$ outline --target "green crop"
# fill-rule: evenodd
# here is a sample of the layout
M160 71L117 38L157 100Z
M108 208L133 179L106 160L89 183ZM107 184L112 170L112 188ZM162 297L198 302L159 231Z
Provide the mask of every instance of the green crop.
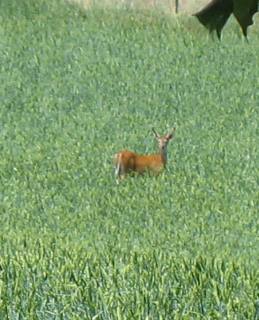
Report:
M158 12L123 9L117 10L96 8L86 11L58 0L16 1L3 0L0 4L0 130L1 134L0 145L0 319L7 319L259 319L259 222L258 218L259 198L258 108L259 102L259 57L258 26L253 26L249 32L249 43L242 39L240 31L233 21L229 24L221 42L210 37L194 18L169 16ZM124 148L140 153L156 153L152 126L161 134L176 126L175 138L168 147L168 167L160 176L129 177L117 186L114 176L113 155Z

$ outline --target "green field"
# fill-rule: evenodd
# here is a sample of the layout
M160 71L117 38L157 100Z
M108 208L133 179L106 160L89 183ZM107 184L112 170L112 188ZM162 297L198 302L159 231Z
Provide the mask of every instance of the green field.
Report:
M249 42L244 40L236 23L232 20L224 30L222 42L209 36L193 17L171 16L152 11L94 9L85 11L57 0L2 0L0 4L0 151L0 319L127 319L131 320L198 319L259 319L259 127L259 29L257 25L249 29ZM125 148L141 153L152 153L157 149L151 130L153 126L161 135L173 127L177 128L175 138L168 146L168 168L159 176L130 177L118 185L114 180L113 154Z

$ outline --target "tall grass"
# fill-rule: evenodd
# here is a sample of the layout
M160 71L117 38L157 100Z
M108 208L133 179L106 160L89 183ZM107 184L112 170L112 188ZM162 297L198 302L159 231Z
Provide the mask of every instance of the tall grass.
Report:
M258 33L255 28L250 30L248 43L243 40L239 29L232 22L225 28L222 42L215 41L190 17L177 19L152 11L92 9L85 11L58 1L1 1L0 6L0 68L1 72L0 93L1 98L0 119L1 140L0 177L0 249L0 319L259 319L258 292L258 230L258 101ZM153 126L161 133L175 125L177 129L176 139L169 146L168 169L158 177L147 176L127 179L119 186L115 183L112 161L113 153L125 147L141 153L154 153L155 144L150 130Z

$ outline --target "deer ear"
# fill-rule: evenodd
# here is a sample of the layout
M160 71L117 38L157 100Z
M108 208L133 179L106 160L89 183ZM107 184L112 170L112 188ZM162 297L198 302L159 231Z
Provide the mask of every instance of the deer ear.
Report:
M176 128L174 127L171 132L170 134L171 138L173 137L176 130Z
M154 134L157 139L159 138L159 136L153 127L152 130Z
M169 140L173 138L173 135L176 129L177 128L173 128L171 132L172 133L167 134L166 138L168 139L166 140Z

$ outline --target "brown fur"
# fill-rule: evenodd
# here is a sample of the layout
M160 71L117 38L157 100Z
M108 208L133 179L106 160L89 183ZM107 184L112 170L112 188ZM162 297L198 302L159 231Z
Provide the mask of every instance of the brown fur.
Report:
M157 133L153 130L159 146L159 153L150 155L140 155L135 153L131 151L125 150L119 152L114 156L115 170L115 174L117 179L124 178L126 174L133 172L137 173L142 174L146 172L159 173L166 167L167 159L167 148L168 142L173 138L173 133L171 133L161 137L157 135Z

